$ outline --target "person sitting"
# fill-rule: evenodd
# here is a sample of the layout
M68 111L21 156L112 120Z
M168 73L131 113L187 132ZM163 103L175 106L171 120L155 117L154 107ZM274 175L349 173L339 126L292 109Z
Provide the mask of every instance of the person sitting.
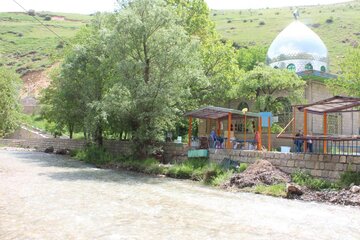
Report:
M215 130L212 130L210 134L210 139L212 144L209 144L214 148L221 148L223 142L223 138L222 138L219 136L217 136Z

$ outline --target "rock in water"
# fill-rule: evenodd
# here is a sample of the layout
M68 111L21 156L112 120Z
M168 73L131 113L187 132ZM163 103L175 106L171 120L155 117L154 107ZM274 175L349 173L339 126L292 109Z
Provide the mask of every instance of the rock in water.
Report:
M51 146L47 148L46 148L44 152L47 153L53 153L54 152L54 148L55 147Z

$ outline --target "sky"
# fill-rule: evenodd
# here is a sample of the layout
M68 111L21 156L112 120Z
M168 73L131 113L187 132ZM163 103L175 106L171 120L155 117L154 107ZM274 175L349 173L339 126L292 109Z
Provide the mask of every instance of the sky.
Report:
M50 11L54 12L77 13L89 14L98 11L113 11L117 6L116 0L15 0L26 9L33 9L36 11ZM260 8L264 8L268 7L273 8L279 7L308 5L327 4L342 2L347 2L350 0L250 0L205 0L211 9L239 9ZM23 11L13 0L0 0L0 12L4 12Z

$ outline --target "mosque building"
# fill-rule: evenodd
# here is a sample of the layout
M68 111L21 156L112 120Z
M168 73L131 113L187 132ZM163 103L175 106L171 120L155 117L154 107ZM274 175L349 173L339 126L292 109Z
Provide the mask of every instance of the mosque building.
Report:
M299 20L295 14L295 20L279 33L270 46L267 52L266 61L266 65L279 69L287 69L295 72L306 81L306 86L304 90L304 96L307 103L313 103L334 96L325 83L326 79L333 78L337 79L336 75L329 73L329 57L327 48L324 43L317 34ZM328 119L328 133L337 135L352 135L359 134L360 119L358 111L340 114L336 113L329 114ZM286 93L278 93L276 97L283 99L285 112L277 115L278 123L282 128L290 121L293 115L291 105L297 103L291 103L286 97ZM314 134L322 134L323 130L323 116L319 115L309 114L307 126L308 131ZM254 111L254 103L245 99L231 101L223 107L241 110L246 107L250 111ZM207 122L202 121L199 126L199 135L204 135L213 128L215 123ZM243 133L243 127L236 127L242 124L235 122L233 126L235 137L240 137L239 135ZM296 127L301 130L304 125L303 118L299 116L296 120ZM288 129L288 134L293 130Z

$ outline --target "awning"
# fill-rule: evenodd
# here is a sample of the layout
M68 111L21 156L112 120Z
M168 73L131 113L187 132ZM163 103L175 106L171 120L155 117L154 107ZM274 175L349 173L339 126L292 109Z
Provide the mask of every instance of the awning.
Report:
M319 101L314 103L302 105L297 105L293 106L295 107L300 111L304 111L305 109L310 113L319 114L328 113L355 112L359 112L359 109L353 109L356 107L360 106L360 98L350 97L339 96L335 96L330 98Z
M207 106L187 113L186 112L185 116L190 116L194 118L207 119L224 119L228 117L228 113L232 113L232 118L234 118L246 115L246 117L260 118L260 114L258 113L246 112L246 114L239 110L231 109L227 108L210 106Z

